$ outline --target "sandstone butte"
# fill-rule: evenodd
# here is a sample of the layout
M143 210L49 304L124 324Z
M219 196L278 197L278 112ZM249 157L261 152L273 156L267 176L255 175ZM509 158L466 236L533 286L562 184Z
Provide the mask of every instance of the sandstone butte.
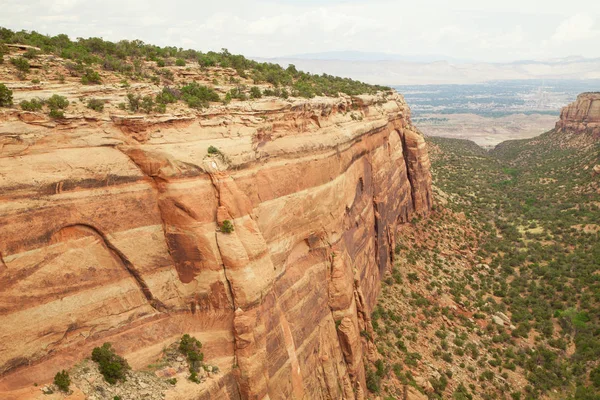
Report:
M125 96L110 87L70 85L47 89L13 81L15 101L57 92L73 102L64 120L54 121L42 113L24 112L15 107L0 109L0 399L24 399L40 390L33 383L49 383L56 372L89 357L92 349L107 341L137 369L152 363L163 349L187 332L202 341L205 358L221 372L199 386L189 399L362 399L366 393L364 363L374 346L365 338L371 330L370 315L379 293L381 276L393 261L397 226L418 215L426 215L432 206L430 166L423 136L411 125L410 111L402 96L394 92L349 97L282 100L271 98L212 106L202 111L149 116L88 111L78 101L81 96ZM223 220L231 220L235 229L231 234L219 231ZM223 155L208 155L209 145L218 148Z
M582 133L589 134L596 139L600 139L600 92L581 93L575 101L562 109L560 119L556 124L556 130L559 132Z

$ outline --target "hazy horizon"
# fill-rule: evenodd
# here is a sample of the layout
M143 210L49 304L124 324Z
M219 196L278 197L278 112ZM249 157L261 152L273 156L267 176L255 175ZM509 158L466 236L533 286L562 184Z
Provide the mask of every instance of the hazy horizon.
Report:
M157 45L190 48L204 51L228 48L231 52L253 57L278 58L304 54L347 51L384 53L409 57L434 57L490 63L504 63L519 60L563 58L573 56L600 58L600 2L588 0L579 2L577 9L567 10L563 2L551 1L540 7L538 2L509 0L500 3L486 4L472 0L465 0L449 3L439 0L401 5L389 0L376 0L365 3L354 1L277 1L261 0L249 3L236 0L225 3L177 1L167 3L155 1L123 1L107 0L98 5L80 0L50 0L42 3L31 0L5 0L0 25L15 30L32 30L51 35L64 33L74 38L96 36L109 40L138 39Z

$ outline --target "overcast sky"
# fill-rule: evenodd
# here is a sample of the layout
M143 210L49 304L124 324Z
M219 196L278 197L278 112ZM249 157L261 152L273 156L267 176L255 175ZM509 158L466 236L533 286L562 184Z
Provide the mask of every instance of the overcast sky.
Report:
M69 0L0 0L0 25L16 30L25 29L51 34L65 33L72 37L98 36L111 40L139 38L149 43L207 50L218 50L224 47L235 53L258 57L276 57L296 54L346 50L393 53L407 55L445 55L453 58L499 62L523 59L564 57L574 55L600 58L600 0L557 1L553 0L413 0L409 1L367 0L362 1L322 0L284 0L280 1L258 0L233 1L163 0L103 0L99 1Z

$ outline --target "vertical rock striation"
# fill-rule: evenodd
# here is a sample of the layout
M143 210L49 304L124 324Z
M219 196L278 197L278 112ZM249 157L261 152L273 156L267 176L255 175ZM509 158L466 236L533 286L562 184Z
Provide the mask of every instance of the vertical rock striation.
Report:
M432 204L429 162L422 135L411 125L408 106L396 92L378 95L289 101L265 100L211 108L196 117L116 117L96 120L74 117L58 125L30 113L8 111L0 115L0 393L18 393L19 388L50 379L58 369L67 368L88 355L93 347L109 340L135 367L146 365L167 345L186 332L203 341L205 357L223 372L199 387L194 398L264 399L315 398L364 398L365 382L363 359L369 344L361 333L371 330L369 316L379 292L382 275L392 262L396 227L418 214L427 214ZM225 220L233 222L234 232L226 233L219 229ZM218 147L220 154L208 155L208 146Z
M568 132L582 134L589 134L598 140L600 137L600 92L595 92L591 93L583 93L578 96L576 101L563 108L561 112L560 119L556 124L556 130L560 132Z

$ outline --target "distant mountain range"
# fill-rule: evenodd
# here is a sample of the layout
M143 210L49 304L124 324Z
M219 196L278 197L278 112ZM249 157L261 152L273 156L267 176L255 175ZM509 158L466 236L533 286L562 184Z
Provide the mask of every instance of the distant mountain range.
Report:
M455 59L440 55L425 56L413 55L406 56L394 54L350 51L303 54L279 58L255 58L256 60L274 62L283 65L294 64L299 69L319 74L324 73L352 78L375 84L393 85L422 84L463 84L478 83L496 80L541 79L600 79L600 58L589 59L577 56L544 60L522 60L506 63L492 63Z
M332 52L308 53L292 55L281 57L287 59L321 60L356 61L402 61L409 62L428 63L440 61L445 61L457 63L474 62L474 60L462 59L451 57L444 55L405 55L380 52L343 51L330 51Z

